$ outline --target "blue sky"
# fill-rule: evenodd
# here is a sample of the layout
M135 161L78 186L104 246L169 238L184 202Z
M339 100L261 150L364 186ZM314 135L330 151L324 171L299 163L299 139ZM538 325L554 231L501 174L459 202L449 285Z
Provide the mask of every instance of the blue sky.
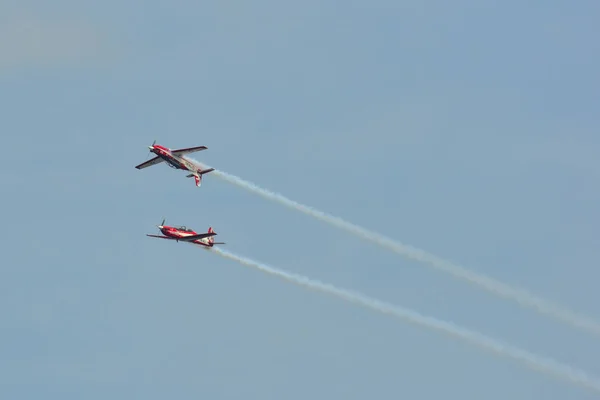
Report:
M4 1L0 7L0 99L4 151L2 162L3 214L0 312L4 320L0 338L0 393L3 398L104 399L186 397L267 399L342 398L432 398L592 399L592 394L455 340L286 283L189 246L146 238L163 218L201 231L213 226L229 251L460 324L600 375L598 340L582 333L261 198L207 174L200 190L184 174L160 165L140 172L133 167L147 158L147 146L154 140L172 148L205 145L210 149L194 157L261 186L553 300L599 319L597 280L599 221L598 104L600 100L598 2L384 1L339 3L327 0L298 2L80 1Z

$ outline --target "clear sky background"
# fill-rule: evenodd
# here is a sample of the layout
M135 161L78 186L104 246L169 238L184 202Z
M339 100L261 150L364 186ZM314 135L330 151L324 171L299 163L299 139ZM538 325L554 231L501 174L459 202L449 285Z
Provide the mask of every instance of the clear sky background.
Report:
M600 319L599 268L600 86L600 4L596 1L379 0L367 1L67 1L7 1L0 4L0 101L2 206L0 304L0 397L8 399L162 399L166 398L255 399L440 399L593 399L593 394L447 337L281 281L191 246L148 238L162 218L203 231L212 225L229 251L463 325L600 375L600 340L464 283L208 175L199 190L185 174L162 165L139 171L133 167L146 159L152 140L172 148L206 145L209 149L194 158L297 200L558 302Z

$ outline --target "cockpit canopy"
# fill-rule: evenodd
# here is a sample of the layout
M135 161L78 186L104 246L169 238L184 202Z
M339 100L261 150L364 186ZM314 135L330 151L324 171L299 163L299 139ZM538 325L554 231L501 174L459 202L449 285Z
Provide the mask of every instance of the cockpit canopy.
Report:
M176 228L179 230L188 232L192 232L192 229L188 228L185 226L180 226Z

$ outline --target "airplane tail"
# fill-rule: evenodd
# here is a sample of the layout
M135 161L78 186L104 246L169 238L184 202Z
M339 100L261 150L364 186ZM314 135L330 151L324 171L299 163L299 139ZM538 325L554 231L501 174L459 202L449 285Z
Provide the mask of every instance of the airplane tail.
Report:
M202 175L210 172L214 171L214 168L210 168L205 170L197 169L199 170L195 173L187 175L188 179L189 177L193 177L195 178L195 182L197 187L200 187L202 182Z
M217 244L225 244L225 242L215 242L214 240L214 236L212 236L208 238L209 243L211 246ZM208 229L208 233L214 233L214 231L212 227L209 227Z

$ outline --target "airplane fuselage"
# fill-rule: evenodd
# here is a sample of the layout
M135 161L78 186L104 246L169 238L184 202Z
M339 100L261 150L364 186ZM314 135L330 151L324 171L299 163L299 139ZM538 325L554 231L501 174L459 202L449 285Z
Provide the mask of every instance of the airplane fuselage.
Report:
M156 146L152 147L151 151L161 158L171 167L177 169L185 170L195 172L197 168L187 160L182 157L177 156L173 155L170 151L162 146Z
M184 237L189 236L197 235L198 233L192 231L186 232L171 228L163 227L161 231L164 235L175 239L176 240ZM208 238L203 238L201 239L197 239L188 243L192 243L208 247L213 247Z

